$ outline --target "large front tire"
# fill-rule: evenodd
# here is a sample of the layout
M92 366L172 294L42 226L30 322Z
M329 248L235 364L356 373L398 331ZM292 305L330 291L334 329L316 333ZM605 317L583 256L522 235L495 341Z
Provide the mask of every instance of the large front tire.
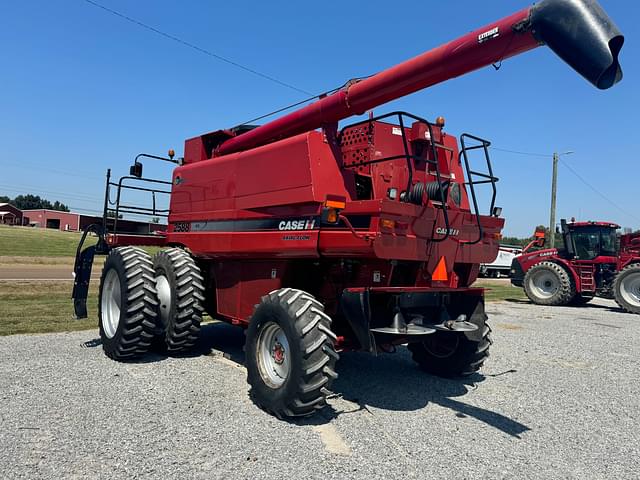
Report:
M525 293L530 300L535 304L553 306L568 305L575 296L576 292L574 283L569 273L566 269L554 262L540 262L529 269L524 278L524 287Z
M99 328L103 349L106 355L115 360L128 360L145 353L149 348L156 328L157 308L157 301L151 257L144 251L135 247L121 247L111 250L105 262L100 282L99 297Z
M251 397L258 406L278 417L308 416L325 406L332 382L336 377L335 364L339 357L335 350L336 337L331 330L331 319L324 312L322 304L304 291L288 288L274 291L263 297L257 306L248 327L245 347L247 374Z
M200 270L191 256L184 250L177 248L169 248L159 252L154 256L153 263L156 279L159 303L159 322L161 329L161 344L169 353L182 353L191 349L197 341L200 331L205 299L204 294L203 277Z
M471 340L464 333L439 331L429 335L425 340L419 343L409 343L408 348L412 354L413 360L419 365L422 370L435 375L448 378L472 375L480 369L489 356L489 349L493 342L491 338L491 328L485 322L482 328L482 338L478 341Z
M640 314L640 264L635 264L629 265L621 270L616 276L613 285L613 289L615 300L621 308L630 313Z

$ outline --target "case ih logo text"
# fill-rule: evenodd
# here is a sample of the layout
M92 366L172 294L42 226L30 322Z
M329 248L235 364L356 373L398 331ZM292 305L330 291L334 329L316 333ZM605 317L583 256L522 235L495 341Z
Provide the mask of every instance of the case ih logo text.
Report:
M314 228L315 224L315 219L304 219L300 220L290 220L286 221L284 220L279 223L278 228L279 230L283 230L287 231L292 230L310 230Z
M460 233L458 229L450 228L448 231L449 236L456 236ZM438 227L437 229L436 227L436 233L442 235L446 235L447 233L447 229L442 227Z
M499 36L499 27L495 27L495 28L478 35L478 43L482 43L486 41Z

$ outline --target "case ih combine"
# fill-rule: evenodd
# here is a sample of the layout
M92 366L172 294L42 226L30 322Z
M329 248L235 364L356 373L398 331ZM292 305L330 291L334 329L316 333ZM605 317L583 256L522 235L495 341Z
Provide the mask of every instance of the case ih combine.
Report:
M495 204L495 178L489 161L487 141L465 133L457 138L443 131L444 119L433 122L409 113L395 112L339 127L337 122L395 99L546 44L597 88L607 89L622 78L617 58L624 38L595 0L546 0L368 78L354 81L301 109L259 127L247 126L212 132L186 140L184 154L170 182L142 178L142 165L136 161L130 175L112 183L108 174L104 221L86 230L100 236L96 247L78 248L73 295L77 317L85 317L88 283L94 254L106 255L99 292L99 327L105 353L114 360L126 360L145 353L156 341L172 352L184 352L196 342L203 313L246 328L246 362L252 399L261 407L278 416L307 415L322 407L336 374L334 367L341 351L352 349L374 353L392 351L398 345L407 344L416 362L428 372L449 376L476 372L487 358L490 340L482 288L471 288L480 265L496 258L504 220ZM132 236L118 231L117 223L120 213L159 213L157 209L121 204L121 192L133 188L155 194L169 193L168 230L164 236ZM476 192L479 183L492 190L488 214L480 214ZM160 245L166 248L152 258L139 245ZM484 170L470 165L470 152L480 154ZM133 186L134 180L148 186Z
M514 259L511 268L511 283L516 286L523 287L527 296L532 302L542 305L552 305L585 304L595 296L615 299L619 306L630 313L640 314L640 234L629 234L617 236L616 231L620 226L607 222L568 222L561 220L564 249L545 249L532 252L527 251L534 243L541 247L544 243L544 234L528 246L522 254Z

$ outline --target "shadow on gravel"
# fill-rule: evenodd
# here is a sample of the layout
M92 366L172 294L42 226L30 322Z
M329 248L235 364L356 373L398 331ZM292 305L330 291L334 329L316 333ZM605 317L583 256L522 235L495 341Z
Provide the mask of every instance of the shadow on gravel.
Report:
M453 410L459 418L472 417L517 438L524 432L531 429L527 426L499 413L465 403L455 398L464 396L485 380L485 376L478 374L462 379L446 379L426 374L417 368L406 349L399 349L397 354L374 357L366 354L358 353L344 353L338 365L339 377L333 385L333 390L341 395L344 399L360 405L359 410L367 410L368 406L386 410L399 411L412 411L421 409L431 403ZM334 414L340 415L341 411Z
M244 329L222 322L212 322L202 326L199 339L194 350L194 355L208 355L219 352L226 358L236 363L244 365L245 358L243 348L245 340Z
M432 403L453 410L458 418L473 417L518 439L522 433L530 429L526 426L499 413L464 403L458 399L474 389L485 380L485 376L478 374L459 380L444 379L427 374L418 369L405 348L399 348L397 353L374 356L368 354L351 352L342 354L337 366L339 377L334 383L332 389L336 395L353 404L353 408L339 410L329 407L310 418L292 419L291 423L298 425L318 425L327 423L338 416L363 411L373 414L368 407L394 411L412 411L421 409ZM224 357L239 364L244 364L244 333L242 329L223 323L211 323L203 326L194 355L207 355L221 352ZM515 372L514 370L486 376L493 377Z

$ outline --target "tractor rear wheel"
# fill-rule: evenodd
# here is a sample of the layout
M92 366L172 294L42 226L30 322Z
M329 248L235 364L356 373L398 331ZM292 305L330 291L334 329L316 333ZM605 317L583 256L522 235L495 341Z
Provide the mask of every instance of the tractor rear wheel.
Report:
M489 348L493 342L491 338L491 328L485 322L482 328L482 338L478 341L471 340L463 332L452 332L438 331L427 336L424 341L417 343L410 343L407 347L411 351L413 359L423 371L439 376L448 378L471 375L479 370L489 355Z
M570 275L563 267L558 264L553 262L543 261L531 267L527 272L524 278L524 289L527 296L533 303L541 305L549 305L553 306L566 305L575 297L576 293L575 285Z
M640 314L640 264L637 263L629 265L621 270L616 276L613 285L613 289L615 300L621 308L630 313Z
M151 258L145 251L135 247L121 247L111 250L105 262L101 278L99 292L99 327L103 348L106 355L115 360L127 360L144 353L149 349L156 328L157 308L157 298Z
M325 314L322 304L304 291L284 287L264 296L256 307L247 331L245 351L250 394L255 403L268 412L280 417L307 416L324 407L332 381L336 378L335 364L339 357L335 350L336 335L331 331L331 319Z
M203 284L204 280L200 270L191 256L184 250L177 248L168 248L157 253L153 259L159 304L159 324L161 328L161 347L172 353L181 353L190 350L198 339L205 301Z

